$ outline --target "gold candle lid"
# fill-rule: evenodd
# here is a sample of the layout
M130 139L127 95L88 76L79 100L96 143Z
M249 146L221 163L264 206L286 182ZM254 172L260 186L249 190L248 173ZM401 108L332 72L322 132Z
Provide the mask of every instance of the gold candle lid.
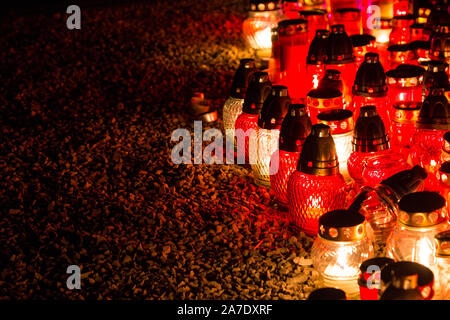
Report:
M441 256L450 257L450 230L447 230L435 235L436 249L436 254L437 256Z
M356 212L345 210L335 210L324 214L319 219L319 236L324 239L332 241L344 242L351 241L358 241L363 239L366 235L365 225L364 224L365 220L364 216Z
M402 197L398 205L399 210L398 217L400 223L409 227L418 228L431 227L442 223L445 219L446 214L445 199L436 192L423 191L421 192L414 192Z

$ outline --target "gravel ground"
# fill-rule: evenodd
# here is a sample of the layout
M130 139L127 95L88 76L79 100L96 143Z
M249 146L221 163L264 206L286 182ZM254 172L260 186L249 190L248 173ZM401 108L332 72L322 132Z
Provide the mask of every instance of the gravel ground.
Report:
M192 90L202 90L220 110L230 90L232 76L240 58L252 56L240 38L240 27L245 15L243 1L178 0L124 5L82 8L82 30L72 31L66 29L66 12L33 14L22 17L11 15L1 21L0 46L0 80L1 129L0 146L0 298L8 299L302 299L318 285L318 273L312 269L309 254L312 240L289 226L284 213L277 211L273 194L264 188L254 186L250 169L232 165L172 165L170 158L172 131L177 128L194 129L187 109ZM82 290L66 289L66 268L73 264L80 265L82 272ZM220 118L212 127L223 128Z

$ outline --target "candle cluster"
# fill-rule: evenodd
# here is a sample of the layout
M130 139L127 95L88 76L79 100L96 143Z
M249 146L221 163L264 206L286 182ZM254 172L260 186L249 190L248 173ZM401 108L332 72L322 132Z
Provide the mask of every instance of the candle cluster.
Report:
M342 287L349 298L355 296L388 299L399 297L431 298L432 294L424 295L419 272L397 268L376 295L367 285L369 266L385 267L405 260L432 270L435 280L428 284L440 297L449 299L447 286L439 285L449 275L440 275L447 267L441 265L447 258L448 233L441 235L449 228L447 211L450 183L450 161L449 50L450 42L448 5L444 1L417 8L409 1L294 1L252 0L249 17L243 24L243 34L249 46L255 49L263 67L257 67L258 60L242 59L234 78L231 95L225 104L223 113L224 127L229 135L236 128L236 141L243 142L247 163L251 164L255 183L273 189L280 208L287 209L292 223L308 234L316 237L311 253L315 266L324 278L324 286ZM373 244L386 246L388 257L368 265L366 261L373 256ZM371 14L378 14L375 23ZM370 12L376 7L381 12Z

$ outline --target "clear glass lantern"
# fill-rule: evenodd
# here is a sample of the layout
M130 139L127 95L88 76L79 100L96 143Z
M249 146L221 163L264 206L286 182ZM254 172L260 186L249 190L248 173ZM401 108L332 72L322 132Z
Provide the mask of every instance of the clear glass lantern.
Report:
M354 199L349 208L360 213L366 217L366 221L370 224L372 235L376 245L384 247L387 239L396 224L397 219L398 203L402 197L410 193L423 190L423 183L427 175L425 170L418 166L416 166L411 169L405 170L397 173L382 181L373 187L364 186Z
M289 107L289 110L281 126L279 144L279 150L273 153L270 163L270 168L275 169L273 174L270 175L270 179L271 187L275 194L275 196L280 207L284 208L288 208L287 191L287 182L289 177L296 169L299 156L304 142L311 130L311 122L309 117L306 112L304 104L294 104Z
M311 251L311 257L313 261L313 266L320 273L324 287L335 287L341 289L345 292L350 299L359 297L359 291L358 280L360 273L359 266L366 260L372 257L373 253L373 247L371 242L366 233L365 217L360 214L355 212L343 210L335 210L327 213L320 217L319 222L319 233L313 244Z
M310 235L316 235L318 231L318 221L320 216L329 211L344 208L346 204L346 185L343 176L340 174L335 145L328 126L321 124L317 124L313 126L310 134L305 141L297 165L297 170L292 173L288 180L287 192L289 215L292 222L306 233Z
M235 134L234 136L235 123L237 118L242 112L244 101L245 96L249 82L251 78L256 70L256 67L254 59L241 59L239 66L235 73L232 84L230 97L226 101L223 108L223 119L224 129L226 136L230 136L231 141L234 141Z
M437 298L443 300L450 300L450 231L445 231L440 233L435 236L436 250L436 254L438 274L438 281L436 286Z
M450 228L447 218L447 212L445 204L445 199L436 192L423 191L408 194L401 199L398 205L399 210L398 215L397 225L393 230L386 243L386 248L387 256L392 258L397 261L410 261L419 263L431 269L437 279L437 271L436 248L434 240L435 235Z
M248 18L244 20L242 30L243 37L249 47L255 49L258 57L262 59L269 59L271 54L272 41L271 40L271 32L272 28L277 27L278 22L287 18L283 15L279 1L271 0L250 0L250 9Z
M242 153L242 149L244 149L245 163L249 163L249 158L250 140L253 134L255 137L258 125L257 124L260 112L264 102L270 93L272 86L267 73L257 71L259 72L255 72L249 84L244 101L242 113L237 117L235 124L235 130L237 154L238 160Z
M354 124L353 118L353 114L350 110L336 109L325 111L317 116L319 122L329 126L330 128L332 137L334 141L339 162L340 173L341 173L346 181L350 181L351 179L348 173L347 165L347 161L352 151L352 144Z
M270 174L275 172L270 172L270 160L273 153L278 149L278 145L280 134L280 130L282 122L288 111L288 108L291 103L287 87L279 85L274 85L270 94L266 99L261 110L260 116L258 120L258 125L256 135L256 144L257 148L256 163L250 160L255 183L262 186L270 187ZM252 155L250 155L250 159L252 159Z

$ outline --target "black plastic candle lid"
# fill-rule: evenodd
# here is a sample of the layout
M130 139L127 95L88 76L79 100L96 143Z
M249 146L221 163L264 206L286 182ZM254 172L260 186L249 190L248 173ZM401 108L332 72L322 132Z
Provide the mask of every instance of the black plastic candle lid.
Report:
M387 95L386 75L382 66L379 60L379 57L377 53L366 53L364 61L360 66L356 74L354 83L352 89L352 94L365 97L382 97Z
M313 64L315 65L324 63L326 56L326 51L327 43L329 35L329 31L325 29L317 29L315 36L311 42L308 52L307 60L307 64Z
M332 25L331 30L327 47L327 55L326 64L342 64L353 63L355 60L352 43L350 39L345 31L344 25Z
M414 274L418 274L418 286L422 287L433 284L434 277L433 272L428 268L420 264L415 262L405 261L401 261L386 265L381 272L381 277L382 286L386 286L390 284L392 279L392 273L402 269L404 273Z
M289 110L282 123L280 131L279 149L289 152L298 152L300 151L305 140L309 134L312 126L311 121L305 109L305 104L293 104L289 106Z
M374 258L366 260L360 265L361 276L358 280L358 284L363 287L367 287L367 281L368 280L364 279L364 274L369 271L371 271L370 274L374 271L372 266L378 267L381 273L381 271L385 266L389 264L394 263L394 260L390 258L384 257L376 257L378 258ZM368 270L370 266L371 270Z
M308 300L346 300L346 295L344 291L340 289L327 287L328 288L321 288L317 289L310 293L309 297L308 295Z
M444 131L450 130L450 106L448 100L444 94L444 88L431 88L430 92L423 102L416 125L417 129L423 129L446 130Z
M270 130L273 129L280 129L282 123L284 118L288 111L288 108L291 103L291 100L288 94L288 89L286 86L278 85L273 85L271 92L264 102L258 121L258 126L261 128Z
M339 165L334 141L331 135L330 128L329 126L322 124L316 124L312 126L311 131L304 144L297 165L297 170L307 174L323 176L333 175L339 173Z
M329 99L336 98L342 96L342 93L338 90L329 89L325 89L317 88L319 89L314 89L309 92L308 95L309 97L319 99Z
M381 118L378 114L375 106L365 106L360 108L360 114L356 122L352 142L353 151L366 152L374 152L389 149L389 138L386 132L384 124Z
M267 72L261 72L257 71L259 72L255 72L248 86L245 97L243 107L243 112L249 114L258 115L260 112L264 102L268 96L271 92L272 86L268 76Z
M239 66L236 71L233 80L231 88L231 97L240 99L244 99L249 82L251 78L256 70L255 59L241 59Z
M430 212L438 210L445 206L445 199L440 195L436 192L426 191L417 192L411 193L402 197L398 204L400 210L410 213L415 213Z
M377 39L373 36L368 34L364 34L358 35L360 34L354 34L356 35L351 35L350 38L353 47L360 47L369 45L372 42L376 40Z
M396 194L399 200L404 196L412 192L415 192L421 186L423 182L427 177L427 173L425 169L417 165L413 167L413 168L401 171L382 181L380 184L390 187Z

